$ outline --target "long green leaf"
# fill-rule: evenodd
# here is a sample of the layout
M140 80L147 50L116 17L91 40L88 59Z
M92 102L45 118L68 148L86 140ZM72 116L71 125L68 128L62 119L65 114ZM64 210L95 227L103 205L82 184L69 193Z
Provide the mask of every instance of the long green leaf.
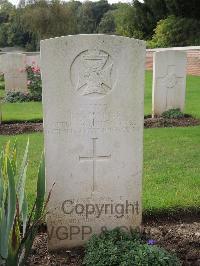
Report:
M12 149L9 154L9 158L12 166L13 174L15 176L16 176L17 166L17 149L16 140L15 140L13 145L12 148Z
M14 222L16 207L16 193L15 186L14 175L11 163L9 158L8 157L7 166L7 173L9 182L8 191L8 214L7 218L8 226L8 232L10 232L12 228Z
M19 213L21 213L22 209L22 207L24 199L24 192L25 188L26 176L28 164L28 158L29 142L29 138L26 145L26 147L23 158L20 170L18 182L17 189L17 193L19 205Z
M22 208L21 214L23 226L23 237L24 237L26 230L27 223L28 219L28 203L26 198L26 194L24 194L24 198Z
M3 153L1 153L0 158L0 210L3 206L3 201L4 189L3 174L2 167L3 169Z
M33 224L30 229L28 227L28 230L30 230L27 234L25 241L25 255L23 259L20 264L21 266L26 261L30 252L33 242L34 239L37 233L38 229L39 222L42 216L43 216L44 206L45 193L46 189L45 174L45 169L44 156L42 156L42 159L40 165L38 174L37 187L37 193L35 205L35 213L34 217Z
M16 215L14 222L12 231L10 235L9 243L9 247L8 256L6 262L6 266L18 266L18 252L20 245L20 230L17 216Z
M1 215L0 232L0 256L4 259L6 259L8 255L8 237L7 228L6 217L5 212L3 207L2 209Z
M44 204L45 194L46 189L45 174L45 167L44 156L43 154L42 159L40 165L38 174L37 187L37 191L36 206L35 215L34 219L35 221L39 219L40 219L41 215L42 216Z

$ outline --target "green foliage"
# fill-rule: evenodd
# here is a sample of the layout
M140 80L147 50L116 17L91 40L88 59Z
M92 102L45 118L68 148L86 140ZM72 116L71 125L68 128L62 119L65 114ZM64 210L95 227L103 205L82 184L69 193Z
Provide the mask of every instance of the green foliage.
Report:
M178 109L171 109L164 112L163 112L161 116L165 118L172 119L179 119L184 117L184 114L179 110L181 109L176 108Z
M199 0L184 1L182 0L146 0L142 1L136 0L134 2L134 6L136 10L136 15L134 18L134 23L135 29L143 33L145 39L151 39L152 36L157 24L161 20L165 20L169 16L174 16L183 18L187 18L195 20L199 20L200 8L200 4ZM167 34L171 32L176 27L172 24L166 33ZM195 33L189 31L187 32L195 37Z
M23 265L27 259L35 237L38 230L39 223L43 217L45 208L44 200L45 194L45 183L44 162L43 158L39 168L37 186L37 195L30 215L28 215L28 203L26 197L25 187L28 164L28 158L29 142L28 140L24 153L21 165L18 170L17 159L17 151L16 144L11 147L9 142L7 142L5 149L2 150L0 158L0 264L8 266L12 265L13 266ZM16 180L18 180L17 185L15 185Z
M5 90L5 86L4 82L0 82L0 90Z
M2 0L0 4L0 46L14 46L16 45L24 47L27 51L32 51L39 50L40 46L40 40L48 38L66 35L84 33L90 34L100 32L98 33L114 34L148 40L154 39L149 43L150 47L192 45L199 45L199 22L200 4L199 0L191 0L190 2L181 0L135 0L130 4L124 3L110 4L105 0L100 0L96 2L88 1L83 2L77 1L68 1L68 2L57 0L28 0L30 1L21 0L17 8L11 4L6 0ZM172 16L176 20L170 19Z
M142 266L153 266L157 265L164 266L178 266L181 264L175 256L170 254L163 249L156 246L152 246L142 241L138 234L134 233L128 233L124 232L117 228L113 230L102 232L99 236L95 235L90 239L87 245L86 250L86 254L84 260L84 264L88 266L94 266L92 265L103 266L117 266L115 265L124 266L135 266L133 265Z
M7 23L4 23L0 24L0 47L3 47L8 45L8 34L9 24Z
M118 4L117 9L116 9L114 14L115 20L116 30L116 34L119 35L130 37L141 38L143 38L143 34L135 29L134 19L136 15L135 10L135 9L133 6L125 4Z
M34 101L41 101L42 99L42 85L40 69L38 66L28 66L26 69L28 76L28 89L30 90L31 98Z
M109 10L109 6L108 2L104 0L99 0L101 1L95 2L87 1L80 6L78 10L78 32L83 33L93 33L97 32L97 29L100 22L104 14Z
M17 92L13 91L9 91L11 92L7 92L4 99L5 102L15 103L16 102L27 102L32 101L32 98L30 94L29 93L25 93L18 91L19 92L15 91Z
M134 27L136 31L141 32L142 32L145 39L149 39L152 37L154 29L155 28L158 21L167 17L168 13L168 11L166 5L165 0L144 0L143 2L138 0L134 0L134 4L136 16L134 18Z
M4 75L2 74L0 74L0 82L3 82L4 80Z
M34 37L36 44L39 49L39 41L42 39L70 34L74 34L78 31L76 30L77 26L76 19L71 9L72 5L71 4L69 8L65 3L61 3L60 1L37 1L33 4L27 5L23 10L22 19L24 28Z
M198 19L199 21L200 17L199 18L200 10L200 1L198 0L182 1L184 0L165 0L167 9L168 9L169 13L169 14L174 15L178 17L180 16L181 17Z
M106 13L104 15L100 23L98 28L98 32L102 33L113 34L136 38L141 39L144 37L142 32L138 30L135 28L134 19L136 15L134 6L122 3L119 3L114 10L110 10Z
M159 21L155 30L155 33L151 41L148 43L151 48L157 47L184 46L196 45L200 45L200 20L191 19L172 16L169 16L167 19Z
M115 18L113 12L114 14L113 10L109 10L108 12L104 14L103 19L102 17L100 24L99 22L98 31L100 33L111 34L115 34L115 29L116 27L115 22Z
M18 102L24 102L37 101L41 101L42 99L42 84L41 79L40 68L36 66L28 66L26 69L28 77L28 88L30 92L29 93L17 91L11 91L7 92L4 101L7 102L13 103Z

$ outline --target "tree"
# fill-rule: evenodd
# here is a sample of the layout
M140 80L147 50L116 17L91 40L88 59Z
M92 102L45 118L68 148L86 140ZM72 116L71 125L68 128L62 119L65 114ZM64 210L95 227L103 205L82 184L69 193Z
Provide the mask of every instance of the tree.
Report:
M0 46L2 46L3 47L8 45L8 31L10 27L10 13L14 10L14 6L9 2L6 0L2 0L0 3Z
M115 22L115 18L114 13L116 11L110 10L107 12L106 12L101 20L100 24L99 22L98 31L100 33L111 34L115 34L116 28Z
M105 13L109 10L110 6L106 0L101 0L97 2L85 1L79 8L78 20L79 30L80 33L94 33L98 32L98 25L99 25L101 20Z
M59 3L61 2L56 0L49 2L44 0L40 0L34 4L29 5L24 8L23 17L24 26L28 31L36 36L37 40L38 46L41 39L49 38L52 37L56 37L64 35L73 34L76 30L76 25L72 25L74 21L73 13L72 13L70 8L64 3Z
M116 34L119 35L130 37L138 38L142 39L143 37L143 33L139 31L135 25L135 21L136 13L135 7L129 4L125 4L119 3L121 4L117 4L117 9L116 9L114 14L115 20L116 30Z
M166 47L181 46L200 45L200 21L195 19L178 17L173 16L169 16L167 19L159 21L155 30L155 33L152 39L149 43L149 47L153 48L158 47Z
M165 0L167 9L168 9L169 14L174 15L178 17L193 18L199 20L200 20L200 1L198 0L192 0L188 1L180 0Z
M167 7L165 1L166 0L144 0L144 2L139 2L138 0L134 0L135 14L136 14L134 18L134 26L136 31L142 32L145 39L149 39L152 37L153 33L158 21L167 17L168 13Z

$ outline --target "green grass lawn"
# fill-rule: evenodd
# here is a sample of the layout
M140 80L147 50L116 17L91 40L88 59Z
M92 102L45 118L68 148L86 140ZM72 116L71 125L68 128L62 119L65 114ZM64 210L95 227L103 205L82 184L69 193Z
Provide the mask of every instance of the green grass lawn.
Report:
M31 121L42 120L42 106L41 102L24 102L22 103L4 103L2 106L2 120L5 121Z
M37 176L37 172L43 149L43 134L41 133L37 133L33 134L25 134L14 136L6 136L0 135L0 150L4 144L10 139L12 144L15 140L17 141L18 161L18 168L20 165L21 161L25 148L28 138L30 139L29 152L29 165L27 175L27 187L26 185L27 191L27 195L29 203L33 204L34 199L35 195L36 187Z
M3 98L5 93L3 92L6 92L2 89L0 89L0 98Z
M200 127L189 127L185 128L145 129L144 134L144 169L143 192L143 204L144 212L148 213L151 212L153 213L178 209L186 210L200 206L200 162ZM33 203L36 185L37 167L39 163L41 154L43 147L43 133L35 133L31 134L14 136L0 136L0 147L9 139L13 140L17 138L20 157L21 156L28 138L30 138L30 160L28 172L27 188L28 192L28 199L31 204Z
M146 213L152 212L153 213L162 211L177 210L179 207L181 210L194 208L200 205L200 126L196 127L180 128L166 128L144 129L144 169L143 192L143 208ZM17 138L18 142L19 154L21 156L28 137L30 138L30 160L27 183L28 199L32 205L36 186L37 167L39 163L41 153L43 149L43 133L35 133L33 134L12 136L0 136L0 147L9 139L13 140ZM16 103L15 104L7 103L3 105L3 121L20 120L36 120L42 118L42 110L41 103L34 103ZM187 79L186 104L185 112L200 117L200 77L188 76ZM145 104L145 114L151 114L151 90L152 72L148 71L146 75Z
M41 103L35 102L28 103L2 103L2 109L3 121L25 121L42 120L42 107ZM200 118L200 109L199 105L200 99L200 77L194 76L187 76L186 102L185 113L188 113ZM152 96L151 94L152 90L152 71L146 71L145 88L145 115L151 114ZM4 91L0 89L0 98L4 96Z
M42 103L40 102L24 102L22 103L2 103L2 119L4 122L8 122L15 121L15 122L19 121L38 121L38 120L42 121ZM5 93L5 91L1 89L0 90L0 99L2 99L4 97Z
M158 211L166 209L174 209L179 207L182 209L200 206L200 130L200 126L196 127L180 128L166 128L144 129L144 169L143 192L143 202L145 210L152 211Z

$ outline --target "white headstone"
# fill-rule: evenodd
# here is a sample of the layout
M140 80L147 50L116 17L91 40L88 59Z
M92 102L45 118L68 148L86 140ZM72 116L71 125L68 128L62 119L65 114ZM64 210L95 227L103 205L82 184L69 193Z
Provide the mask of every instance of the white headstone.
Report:
M120 226L128 229L140 226L141 220L141 187L143 156L143 105L145 46L143 41L122 37L102 35L77 35L45 40L41 42L41 62L43 90L46 168L47 188L48 192L55 181L48 209L49 213L47 219L50 249L78 246L84 243L93 233L99 233L105 229L110 229Z
M2 54L0 57L0 72L4 73L5 85L5 91L7 92L12 91L16 91L27 92L27 82L26 61L26 55L22 54L10 53L6 54Z
M153 116L159 116L165 111L178 108L183 112L185 100L186 76L186 61L187 63L186 53L182 51L170 51L162 51L154 53L153 70L153 85L152 96Z

